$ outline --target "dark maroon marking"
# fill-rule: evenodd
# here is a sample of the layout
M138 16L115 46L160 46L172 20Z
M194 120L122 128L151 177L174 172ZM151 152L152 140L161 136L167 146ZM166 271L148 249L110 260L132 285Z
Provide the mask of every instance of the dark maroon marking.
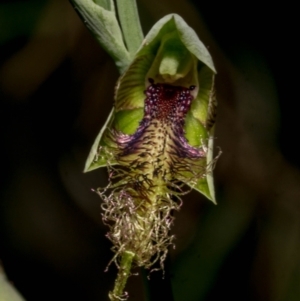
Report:
M158 83L156 84L152 83L145 92L146 96L145 105L145 113L144 120L146 121L150 119L157 119L166 122L177 122L183 119L190 107L191 101L193 100L193 96L190 93L191 90L187 88L179 86L174 86L166 84L162 84Z
M189 145L184 135L184 119L190 107L193 97L190 92L195 89L195 86L191 86L187 88L180 86L173 86L168 84L154 83L154 79L148 78L150 85L144 92L146 96L144 112L144 116L136 132L132 135L117 134L117 143L123 148L123 155L131 153L137 152L142 144L148 144L152 142L147 137L147 129L152 121L152 124L160 122L173 130L173 142L176 149L174 147L174 152L178 157L199 158L205 155L203 151ZM161 133L153 133L156 135L161 135Z

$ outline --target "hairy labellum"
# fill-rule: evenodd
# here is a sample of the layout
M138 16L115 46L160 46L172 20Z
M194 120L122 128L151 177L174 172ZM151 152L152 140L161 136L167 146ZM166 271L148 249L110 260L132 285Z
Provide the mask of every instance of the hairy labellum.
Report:
M194 31L177 15L169 15L158 22L148 34L125 72L121 76L116 86L114 108L96 139L86 162L85 171L90 171L107 165L109 173L109 186L98 191L103 200L103 220L110 228L108 238L113 242L114 259L118 266L123 255L127 252L134 254L133 261L137 266L151 267L157 259L162 265L173 238L169 233L173 221L172 210L179 210L181 203L181 196L187 189L195 189L215 203L213 179L211 171L214 163L212 152L215 105L213 94L215 68L211 56Z
M96 35L111 52L122 74L118 81L115 91L114 106L105 123L95 140L85 164L84 172L107 166L109 174L109 183L107 187L97 191L104 201L101 206L103 222L110 228L107 236L112 242L115 255L113 259L119 269L114 288L109 294L110 300L124 300L128 297L123 292L132 265L149 268L158 260L162 269L169 247L173 242L173 237L169 232L174 219L172 212L181 208L181 195L192 189L196 190L216 204L212 172L215 160L213 156L213 137L216 102L214 96L214 78L216 71L210 54L193 29L189 27L181 17L175 14L167 15L156 23L145 37L139 48L132 51L131 42L125 34L126 48L119 30L113 39L114 43L108 45L107 42L115 25L113 2L104 9L100 8L102 4L86 3L83 17L92 22L91 28L95 29L99 19L103 16L100 28ZM120 18L121 26L129 21ZM136 10L133 0L131 13Z
M119 167L110 166L111 183L109 188L111 192L107 198L102 191L99 191L104 199L103 210L104 208L103 220L110 226L111 230L108 236L113 243L116 255L121 254L123 250L131 251L136 254L135 261L138 266L150 267L159 257L162 264L167 253L167 248L172 242L173 237L169 235L170 227L173 221L172 210L179 210L181 203L179 195L183 193L182 184L178 179L188 177L198 179L200 175L205 176L201 160L206 154L204 149L190 146L184 135L184 118L190 107L193 97L190 92L194 89L194 85L188 88L166 84L155 83L150 79L150 84L145 93L146 97L145 102L144 116L134 135L127 135L114 129L111 131L112 138L116 143L116 148L106 150L112 154Z

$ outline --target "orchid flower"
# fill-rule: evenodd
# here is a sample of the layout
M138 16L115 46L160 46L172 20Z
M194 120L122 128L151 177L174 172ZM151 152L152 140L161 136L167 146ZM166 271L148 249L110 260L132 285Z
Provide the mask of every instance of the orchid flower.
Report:
M121 9L125 1L117 0L122 30L116 18L113 1L94 1L73 0L75 7L101 44L113 57L121 74L116 86L114 107L93 145L85 165L85 172L106 166L109 174L109 183L106 188L96 190L102 199L102 221L109 226L108 238L113 242L114 260L119 269L114 289L109 295L111 300L117 300L125 296L123 292L132 265L151 269L155 262L159 261L162 269L169 247L174 242L170 231L173 221L172 211L181 209L181 196L193 188L215 203L212 170L216 159L213 158L213 130L216 102L214 95L214 76L216 72L212 59L207 49L195 33L178 14L167 15L156 23L146 36L142 38L135 2L130 0L126 5L127 12Z

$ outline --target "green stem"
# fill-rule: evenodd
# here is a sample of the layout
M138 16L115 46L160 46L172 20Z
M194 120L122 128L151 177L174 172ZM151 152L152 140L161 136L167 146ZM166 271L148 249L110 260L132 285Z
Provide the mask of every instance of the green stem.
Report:
M126 299L126 295L124 294L124 290L127 280L130 275L131 265L132 265L132 261L135 255L133 252L129 251L125 251L122 256L122 257L117 277L115 281L114 290L109 292L109 297L111 301L118 301Z
M127 48L132 59L136 51L140 47L143 40L143 34L141 26L138 12L136 2L136 0L116 0L117 5L118 13L123 34Z

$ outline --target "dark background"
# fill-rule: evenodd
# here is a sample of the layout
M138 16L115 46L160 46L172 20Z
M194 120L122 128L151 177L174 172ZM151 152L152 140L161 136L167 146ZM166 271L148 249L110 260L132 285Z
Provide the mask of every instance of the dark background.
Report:
M158 2L138 1L145 34L158 19L168 13L175 12L183 16L211 51L218 73L216 80L218 111L215 145L223 151L215 170L215 178L218 206L213 205L195 192L184 197L184 204L175 221L176 249L170 251L165 280L161 280L161 272L152 273L149 288L156 300L199 301L213 301L221 298L233 301L298 301L300 297L300 214L298 131L298 50L295 39L299 36L295 14L296 8L286 3L268 5L262 1L218 4L213 1L198 1L162 0ZM1 139L0 244L0 257L9 278L28 301L43 300L107 300L107 293L112 287L117 268L112 264L107 272L103 272L112 256L109 242L105 237L106 229L102 224L100 214L100 198L90 190L106 184L106 169L83 174L82 169L93 140L103 124L113 104L113 93L118 74L113 62L93 39L67 1L57 0L0 1L0 135ZM131 276L128 286L131 301L144 299L143 276ZM173 286L173 297L170 295L170 279Z

